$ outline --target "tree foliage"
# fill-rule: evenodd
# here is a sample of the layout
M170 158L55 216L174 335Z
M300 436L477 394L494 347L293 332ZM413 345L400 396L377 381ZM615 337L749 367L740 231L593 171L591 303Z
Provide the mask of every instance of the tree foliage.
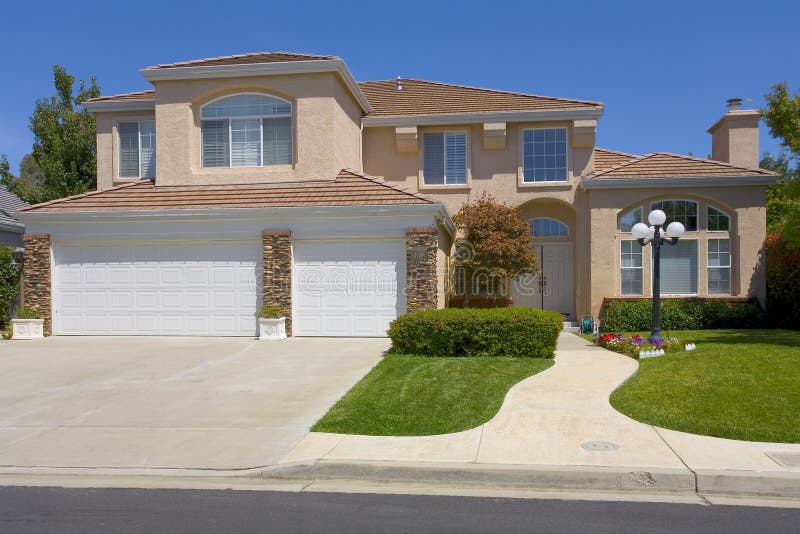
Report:
M800 158L800 93L790 95L785 81L773 85L771 92L766 94L767 107L760 111L770 129L772 136L781 139L782 145L786 150L790 151L794 158Z
M793 216L797 217L800 210L800 181L796 180L800 176L800 172L796 167L792 168L790 159L784 152L775 157L767 152L760 161L760 167L775 172L780 175L776 183L767 188L767 223L768 233L786 231L792 234L793 228L785 228Z
M56 93L48 98L38 99L30 119L29 127L34 136L32 155L34 165L23 160L20 176L13 176L4 156L0 162L0 182L25 201L35 203L89 191L96 188L96 132L94 116L80 106L85 100L99 96L100 90L93 76L88 86L82 79L78 84L78 91L75 95L75 78L67 73L64 67L56 65L53 69Z
M19 265L14 261L13 256L12 249L5 246L0 246L0 325L5 325L8 321L12 306L18 294L20 271Z
M511 279L522 273L535 271L536 259L530 248L531 236L529 226L519 218L517 211L509 205L496 201L494 197L484 192L481 196L469 203L463 205L453 219L460 236L456 245L456 263L465 270L467 280L471 281L482 275L503 280ZM475 283L466 283L465 307L468 303L468 295L476 293Z

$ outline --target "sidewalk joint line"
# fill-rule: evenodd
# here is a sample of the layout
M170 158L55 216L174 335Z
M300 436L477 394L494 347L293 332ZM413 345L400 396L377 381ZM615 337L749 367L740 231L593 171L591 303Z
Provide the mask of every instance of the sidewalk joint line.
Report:
M473 462L473 463L477 464L478 463L478 459L482 444L482 442L484 431L486 424L484 423L481 427L478 444Z
M695 494L699 495L698 491L698 479L697 474L684 460L675 450L670 444L661 434L656 427L652 425L647 425L653 429L666 446L670 449L686 468L686 469L692 473L694 481L695 490Z

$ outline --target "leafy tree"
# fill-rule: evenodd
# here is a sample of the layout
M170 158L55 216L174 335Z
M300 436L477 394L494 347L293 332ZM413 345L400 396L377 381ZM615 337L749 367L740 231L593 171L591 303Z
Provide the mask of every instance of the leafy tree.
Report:
M460 236L456 244L455 260L458 267L463 268L466 278L464 307L468 306L470 296L490 288L494 280L499 280L502 284L522 273L535 271L536 259L530 248L530 227L520 219L519 215L513 207L496 201L494 197L484 192L480 197L469 203L463 205L453 219Z
M790 215L800 207L800 197L796 195L796 180L800 174L797 168L792 169L790 158L784 153L774 156L769 153L765 153L760 162L760 167L775 172L780 175L775 184L767 188L767 224L768 232L781 232L784 228L784 223Z
M32 157L40 172L28 161L22 167L21 176L12 176L4 157L5 166L0 169L0 182L27 202L35 203L89 191L96 188L96 133L94 116L80 106L85 100L99 96L100 90L93 76L88 88L83 80L79 82L77 94L74 94L75 78L67 73L64 67L56 65L53 69L56 92L52 97L37 100L29 125L34 137Z
M772 91L766 94L767 107L761 111L773 137L781 139L783 147L792 153L794 158L800 158L800 92L790 96L785 80L772 86Z
M18 293L20 273L20 266L14 261L12 248L0 245L0 325L4 326L8 321L10 312Z

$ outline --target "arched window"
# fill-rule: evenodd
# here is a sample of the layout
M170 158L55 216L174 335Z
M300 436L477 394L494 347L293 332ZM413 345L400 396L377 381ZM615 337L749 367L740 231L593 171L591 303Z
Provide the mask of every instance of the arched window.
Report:
M664 200L651 203L651 210L662 210L666 215L666 220L670 222L677 221L683 224L687 232L698 231L698 203L690 200Z
M708 206L707 209L707 230L715 232L727 232L730 228L730 219L728 215L718 209Z
M544 217L540 218L535 218L531 220L531 230L533 237L538 238L568 236L568 227L563 223L555 219Z
M201 161L203 167L251 167L275 165L287 165L292 163L292 104L276 97L257 94L239 94L215 100L201 107Z
M620 224L619 228L621 232L626 233L630 233L634 225L638 223L642 222L642 207L638 207L623 214L620 218Z

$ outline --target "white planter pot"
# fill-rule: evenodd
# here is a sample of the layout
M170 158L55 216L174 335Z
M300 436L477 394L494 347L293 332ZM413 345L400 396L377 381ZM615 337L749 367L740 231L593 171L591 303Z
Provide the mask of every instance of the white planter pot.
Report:
M285 324L285 317L278 318L258 318L259 328L259 340L279 340L287 338Z
M12 319L12 324L13 332L12 339L36 339L44 337L43 330L44 319Z

